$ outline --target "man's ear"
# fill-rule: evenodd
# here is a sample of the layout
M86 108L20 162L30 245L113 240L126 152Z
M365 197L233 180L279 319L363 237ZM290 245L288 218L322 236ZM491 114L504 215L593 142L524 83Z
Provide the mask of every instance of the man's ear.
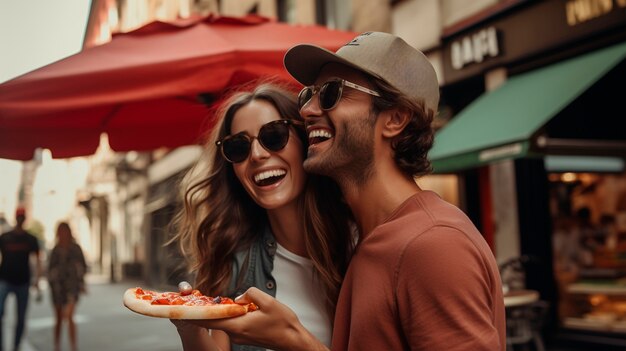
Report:
M401 133L410 121L410 112L406 109L401 109L395 108L384 112L383 116L382 133L384 137L392 139Z

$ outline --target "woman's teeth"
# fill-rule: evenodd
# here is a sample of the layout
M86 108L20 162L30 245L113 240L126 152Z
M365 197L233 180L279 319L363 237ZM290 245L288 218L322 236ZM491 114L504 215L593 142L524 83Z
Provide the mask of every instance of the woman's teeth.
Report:
M286 171L282 169L278 169L276 170L271 170L262 172L254 175L254 180L257 185L268 185L276 182L286 175Z

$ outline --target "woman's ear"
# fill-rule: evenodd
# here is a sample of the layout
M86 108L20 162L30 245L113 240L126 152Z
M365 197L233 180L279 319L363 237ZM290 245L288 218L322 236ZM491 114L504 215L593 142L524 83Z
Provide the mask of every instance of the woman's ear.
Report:
M395 108L385 112L381 117L383 117L382 129L382 133L384 137L392 139L401 133L410 121L410 112L406 109L401 109Z

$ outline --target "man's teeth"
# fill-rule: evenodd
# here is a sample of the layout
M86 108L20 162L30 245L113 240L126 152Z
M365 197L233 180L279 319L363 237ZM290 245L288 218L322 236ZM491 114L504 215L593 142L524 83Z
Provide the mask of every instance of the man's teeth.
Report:
M267 179L271 177L277 177L286 174L285 170L280 169L278 170L273 170L265 171L255 175L254 178L255 182L259 182L263 180Z
M318 129L310 131L308 137L310 138L314 138L319 137L328 139L333 137L333 136L329 131L321 129Z

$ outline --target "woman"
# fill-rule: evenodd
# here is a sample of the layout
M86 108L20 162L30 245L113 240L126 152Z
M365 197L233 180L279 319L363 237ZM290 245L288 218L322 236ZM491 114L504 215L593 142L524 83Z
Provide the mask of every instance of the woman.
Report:
M54 350L60 350L60 339L62 324L65 319L68 324L70 343L72 350L77 350L76 326L73 319L75 307L81 292L85 292L84 276L86 271L86 265L83 253L79 245L75 242L69 225L62 221L57 228L56 234L57 242L50 255L48 269L48 280L50 285L53 303L55 310L56 322L54 332Z
M177 215L178 233L174 240L179 240L185 254L191 258L192 269L196 274L195 288L207 295L226 295L234 297L254 286L273 296L293 309L304 326L320 339L329 345L336 300L354 242L351 229L351 214L342 199L338 188L330 179L306 174L302 166L307 148L307 139L294 94L274 85L263 84L251 92L239 92L226 101L218 115L220 119L212 134L200 163L189 172L184 183L184 209ZM185 350L216 349L214 343L222 350L241 350L239 345L231 344L226 333L214 330L209 337L207 330L187 323L175 321Z

